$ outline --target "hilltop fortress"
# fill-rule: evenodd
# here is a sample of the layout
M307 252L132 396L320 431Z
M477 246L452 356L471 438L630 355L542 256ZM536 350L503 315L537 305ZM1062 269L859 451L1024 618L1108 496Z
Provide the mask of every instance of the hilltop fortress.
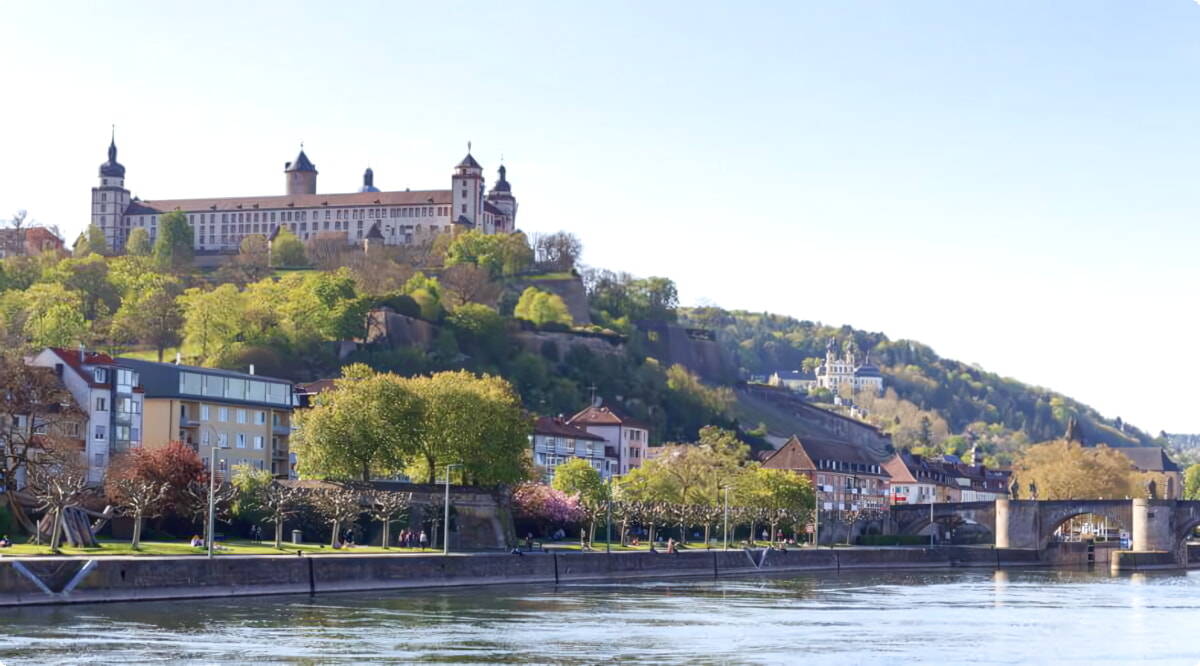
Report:
M152 241L157 238L159 216L174 211L184 212L193 230L197 253L236 253L243 238L254 233L268 236L285 227L303 241L321 234L343 234L348 244L361 244L364 239L382 240L384 245L401 245L428 241L438 234L451 232L455 227L477 229L488 234L514 232L518 204L511 191L503 164L498 169L499 178L490 191L486 190L482 167L469 152L453 170L449 189L410 191L383 191L375 186L373 169L367 168L358 192L320 194L317 189L317 169L302 148L295 159L284 164L285 188L283 195L162 200L132 198L125 184L125 167L118 162L115 135L108 149L108 160L99 167L99 186L92 188L92 223L103 232L108 248L123 253L131 230L138 228L146 229Z

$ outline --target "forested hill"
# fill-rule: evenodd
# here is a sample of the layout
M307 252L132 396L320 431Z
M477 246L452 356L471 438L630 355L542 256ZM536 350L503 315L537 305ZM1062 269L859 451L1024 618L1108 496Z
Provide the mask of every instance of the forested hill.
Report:
M852 350L859 362L866 357L879 366L885 378L885 386L895 391L867 407L881 428L894 431L898 446L920 445L950 453L963 454L973 437L991 454L1002 459L1027 444L1062 437L1071 418L1077 419L1088 442L1127 446L1163 444L1117 417L1109 420L1091 408L1061 394L937 355L929 346L910 340L891 340L882 333L862 331L847 326L835 327L773 314L723 310L716 308L691 308L678 311L681 324L713 330L727 361L745 377L764 376L778 370L810 370L824 359L828 342L832 340L839 355ZM833 400L831 395L816 395L812 398Z

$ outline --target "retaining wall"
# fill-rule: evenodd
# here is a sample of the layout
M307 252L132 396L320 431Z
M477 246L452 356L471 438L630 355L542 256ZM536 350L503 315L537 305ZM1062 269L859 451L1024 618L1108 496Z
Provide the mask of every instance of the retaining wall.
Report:
M818 549L723 551L688 550L677 554L635 552L615 553L559 553L440 555L394 555L246 556L190 557L12 558L0 558L0 606L245 596L503 584L545 584L647 578L716 577L795 572L964 566L994 567L1044 565L1035 551L1004 551L982 548L950 547L931 549Z
M1177 569L1181 566L1176 562L1175 554L1169 551L1116 551L1111 561L1111 570L1115 572L1130 572L1171 569Z

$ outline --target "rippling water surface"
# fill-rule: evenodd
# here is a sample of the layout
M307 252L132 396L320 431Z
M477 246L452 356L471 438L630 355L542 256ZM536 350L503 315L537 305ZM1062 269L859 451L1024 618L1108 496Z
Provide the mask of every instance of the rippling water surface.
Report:
M10 609L0 609L0 661L9 666L28 663L366 663L449 662L594 663L612 661L655 663L928 663L1059 664L1200 663L1200 573L1123 576L1074 572L952 572L857 573L853 574L547 587L514 586L452 591L418 591Z

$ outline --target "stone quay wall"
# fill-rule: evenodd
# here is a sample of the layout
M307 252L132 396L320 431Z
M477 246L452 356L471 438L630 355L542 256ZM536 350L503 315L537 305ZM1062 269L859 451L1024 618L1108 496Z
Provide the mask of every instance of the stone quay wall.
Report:
M103 557L93 559L48 557L0 559L0 607L7 606L272 595L509 584L565 584L573 582L679 578L712 578L796 572L836 572L841 570L958 567L1003 568L1047 565L1036 551L959 547L942 548L746 550L689 550L677 554L634 552L611 553L591 552L451 555L331 554L315 556L265 556Z

